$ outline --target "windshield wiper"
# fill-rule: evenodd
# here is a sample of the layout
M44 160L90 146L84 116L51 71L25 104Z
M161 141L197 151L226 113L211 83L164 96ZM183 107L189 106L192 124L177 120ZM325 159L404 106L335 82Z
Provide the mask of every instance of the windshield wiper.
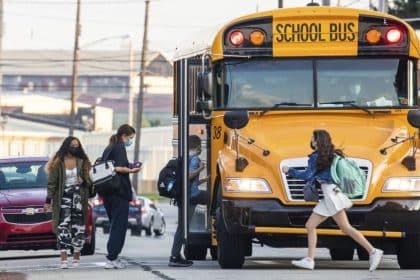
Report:
M263 115L267 112L271 110L273 110L282 106L311 106L311 104L302 104L294 102L280 102L282 103L277 103L275 104L271 107L267 108L263 110L262 109L261 115Z
M366 112L370 115L373 115L373 113L369 110L368 109L361 106L357 105L355 101L334 101L330 102L326 102L318 103L322 105L327 104L347 105L349 105L355 108L357 108Z

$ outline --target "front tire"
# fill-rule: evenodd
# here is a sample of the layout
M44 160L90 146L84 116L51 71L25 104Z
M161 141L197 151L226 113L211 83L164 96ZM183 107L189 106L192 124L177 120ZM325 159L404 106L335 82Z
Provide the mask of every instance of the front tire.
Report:
M354 249L352 248L330 248L329 251L330 251L330 255L332 260L353 260L354 253Z
M401 269L420 269L420 234L411 234L413 235L408 235L400 241L397 252L397 258Z
M109 234L110 232L110 226L108 225L103 225L102 230L103 230L103 234Z
M223 220L221 209L219 208L216 214L216 218L217 228L216 226L218 244L217 249L217 256L218 262L221 268L231 268L235 269L242 268L245 258L245 254L244 249L246 246L245 239L243 236L236 234L230 234L227 229Z
M164 234L166 230L166 223L164 219L162 217L162 224L160 229L154 229L154 232L156 236L160 236Z
M153 219L151 219L149 227L146 227L145 230L146 236L150 236L152 235L153 227L153 221L154 223Z

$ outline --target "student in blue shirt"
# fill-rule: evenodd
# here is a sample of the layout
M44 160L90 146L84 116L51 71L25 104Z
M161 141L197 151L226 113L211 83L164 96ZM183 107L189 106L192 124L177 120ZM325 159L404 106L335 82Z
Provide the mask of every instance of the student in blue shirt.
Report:
M314 261L317 238L316 228L329 217L332 217L341 230L364 248L369 253L370 259L370 271L375 270L379 264L383 255L383 251L373 247L369 241L356 229L349 223L345 210L352 206L352 202L343 194L339 188L333 181L331 175L331 164L336 154L343 156L343 152L335 147L328 132L324 130L314 130L310 145L314 152L309 155L308 166L303 172L287 166L283 166L282 171L290 176L307 181L312 181L316 180L320 183L324 198L319 201L305 225L308 233L308 256L300 260L295 260L291 263L297 267L314 270L315 263Z
M188 213L188 223L190 222L195 210L197 204L207 204L209 197L208 192L199 189L198 186L207 181L209 177L199 179L200 172L205 169L205 165L202 162L199 156L201 153L201 140L199 136L195 135L189 135L189 186L190 190L189 195L189 201L190 205ZM183 236L183 223L182 202L177 200L178 212L178 223L173 242L170 259L168 265L174 267L187 267L193 265L192 261L184 259L181 255L181 250L184 243Z

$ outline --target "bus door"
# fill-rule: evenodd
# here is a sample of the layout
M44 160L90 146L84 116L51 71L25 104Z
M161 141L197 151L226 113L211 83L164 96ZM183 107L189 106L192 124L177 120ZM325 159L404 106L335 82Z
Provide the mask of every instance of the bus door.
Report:
M197 107L197 102L199 98L197 80L197 75L202 70L201 61L201 57L195 57L177 61L175 65L175 87L176 101L178 109L178 132L179 138L178 153L182 159L183 181L182 185L183 189L182 207L184 236L186 243L184 250L184 254L188 259L197 260L202 260L206 258L207 250L210 246L210 218L208 214L208 210L210 187L209 180L205 180L210 173L210 145L209 136L210 120L207 120L199 111ZM197 178L190 178L190 173L194 173L202 164L205 168L199 173ZM198 137L201 148L201 153L197 156L197 141Z

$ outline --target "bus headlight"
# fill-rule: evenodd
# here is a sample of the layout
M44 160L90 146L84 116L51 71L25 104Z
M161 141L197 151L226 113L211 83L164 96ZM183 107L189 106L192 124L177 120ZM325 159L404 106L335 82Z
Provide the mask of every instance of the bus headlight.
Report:
M272 192L271 188L267 182L263 179L258 179L238 178L229 178L225 180L224 189L225 191L230 192L249 192L266 193L270 193Z
M387 179L382 189L383 192L401 191L412 192L420 192L420 177L394 177L396 178L391 178Z

